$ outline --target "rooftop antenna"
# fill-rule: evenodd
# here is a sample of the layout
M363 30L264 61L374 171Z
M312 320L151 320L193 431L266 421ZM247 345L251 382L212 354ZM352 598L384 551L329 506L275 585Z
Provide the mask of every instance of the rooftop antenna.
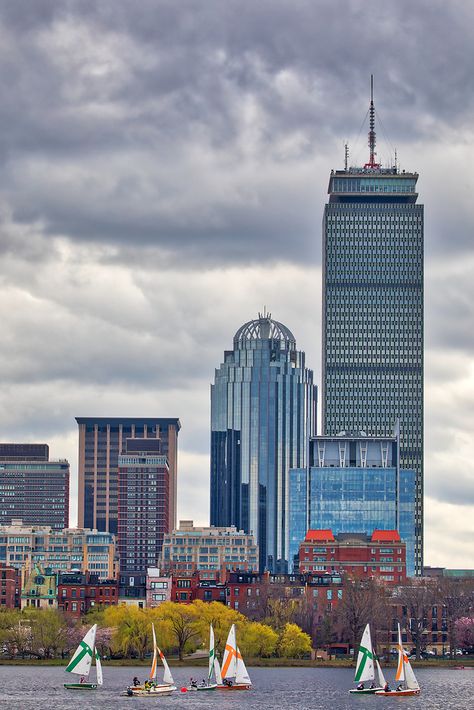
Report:
M397 150L395 147L394 154L394 162L395 172L397 175L398 170L397 159Z
M373 75L371 75L371 98L369 112L369 124L368 143L370 152L369 157L369 162L364 165L365 168L376 168L380 167L380 164L376 163L376 153L375 148L376 144L375 121L375 111L373 97Z
M345 172L349 171L348 170L349 149L348 143L346 141L344 146L345 154L345 158L344 162L345 168Z

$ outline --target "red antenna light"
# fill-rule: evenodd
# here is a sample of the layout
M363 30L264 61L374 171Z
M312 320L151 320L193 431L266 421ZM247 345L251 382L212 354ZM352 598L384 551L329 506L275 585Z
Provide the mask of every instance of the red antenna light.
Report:
M373 99L373 75L371 75L371 97L369 113L369 124L368 143L370 151L369 162L364 165L364 168L379 168L380 164L376 163L376 154L375 147L376 143L375 122L375 111Z

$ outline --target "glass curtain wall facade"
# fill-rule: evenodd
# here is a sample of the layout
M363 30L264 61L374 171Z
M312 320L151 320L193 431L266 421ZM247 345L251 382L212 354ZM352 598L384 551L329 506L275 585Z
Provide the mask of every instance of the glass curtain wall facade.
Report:
M215 373L215 381L211 389L211 525L224 527L232 525L254 535L259 548L260 570L267 568L272 571L286 571L288 562L288 472L290 468L306 465L309 436L313 434L315 426L316 389L313 385L313 373L305 365L305 354L297 350L294 336L285 326L271 319L270 314L265 314L245 324L235 334L233 350L225 352L224 361Z
M329 184L329 202L325 208L323 224L323 243L322 426L324 435L335 435L341 432L365 431L369 436L390 436L398 420L400 428L400 466L416 472L415 568L418 574L422 572L423 528L423 206L416 203L417 173L400 173L397 168L382 168L375 163L362 167L332 172Z
M401 538L406 544L407 574L414 575L415 568L415 471L411 469L400 469L398 459L398 442L396 438L386 439L369 439L365 437L321 437L312 440L310 447L310 468L290 470L290 555L292 562L308 529L331 529L334 534L345 533L364 533L369 536L376 530L398 530Z

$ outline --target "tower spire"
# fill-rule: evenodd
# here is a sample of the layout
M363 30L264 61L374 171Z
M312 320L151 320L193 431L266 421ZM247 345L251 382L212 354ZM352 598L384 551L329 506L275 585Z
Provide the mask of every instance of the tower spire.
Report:
M376 153L375 148L376 144L375 121L375 110L373 98L373 75L371 75L371 96L369 112L369 131L368 135L369 155L369 162L364 165L365 168L377 168L381 166L376 161Z

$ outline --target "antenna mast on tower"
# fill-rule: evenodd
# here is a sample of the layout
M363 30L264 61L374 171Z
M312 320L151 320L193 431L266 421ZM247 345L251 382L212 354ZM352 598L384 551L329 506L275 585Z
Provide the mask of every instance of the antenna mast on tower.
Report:
M369 124L368 143L370 152L369 157L369 162L364 165L364 168L376 168L380 167L380 164L376 163L376 153L375 148L376 144L375 121L375 111L373 97L373 75L371 75L371 98L369 112Z

